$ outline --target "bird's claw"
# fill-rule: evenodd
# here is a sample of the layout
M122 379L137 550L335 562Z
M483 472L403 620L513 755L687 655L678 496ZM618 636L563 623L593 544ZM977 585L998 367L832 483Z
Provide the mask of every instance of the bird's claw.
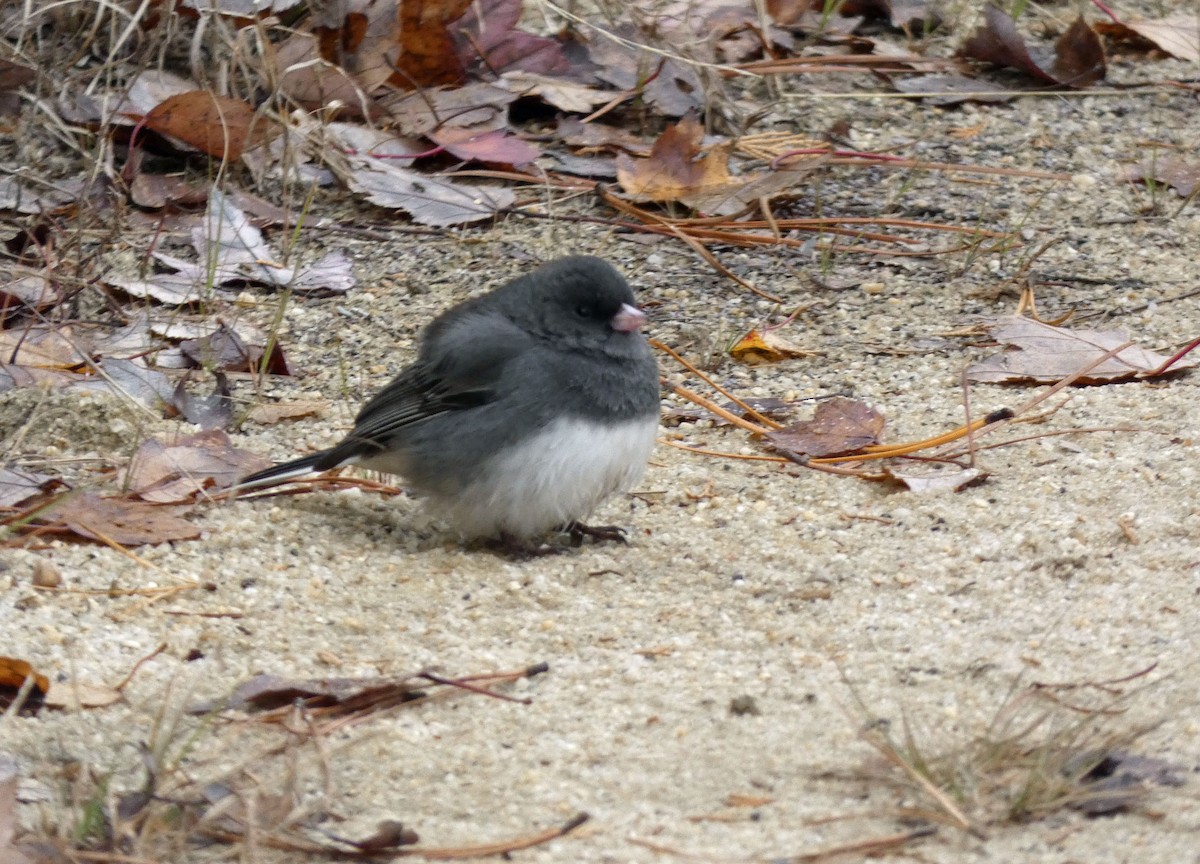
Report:
M596 542L614 541L626 544L628 543L625 530L618 526L609 525L605 526L590 526L574 520L566 528L574 547L581 546L585 537L592 537Z

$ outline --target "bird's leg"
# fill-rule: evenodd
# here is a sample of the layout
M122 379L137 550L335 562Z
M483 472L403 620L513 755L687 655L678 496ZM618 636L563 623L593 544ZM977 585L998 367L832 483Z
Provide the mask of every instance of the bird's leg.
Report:
M590 526L578 521L573 521L564 528L570 537L573 546L578 547L582 545L584 537L592 537L596 542L607 541L618 541L627 545L626 531L618 526Z

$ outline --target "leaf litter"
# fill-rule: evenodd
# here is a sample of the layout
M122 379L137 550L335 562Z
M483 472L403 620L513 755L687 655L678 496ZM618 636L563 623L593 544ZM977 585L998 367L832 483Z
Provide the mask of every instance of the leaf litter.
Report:
M350 86L338 91L335 97L333 89L326 89L324 81L318 80L318 73L310 73L309 92L313 99L313 108L345 110L350 117L355 106L361 106L364 117L374 115L377 110L387 108L385 101L392 95L387 88L399 85L397 81L384 81L392 78L393 67L386 62L393 56L397 43L389 41L395 32L386 27L367 34L370 38L380 40L375 44L363 43L363 34L354 32L361 22L355 17L363 13L353 10L341 21L325 21L318 26L305 19L297 19L297 30L312 26L315 35L291 64L288 74L295 73L302 75L309 69L322 69L342 78ZM695 68L687 64L680 66L673 60L664 63L661 56L638 50L636 46L619 59L608 60L607 79L597 74L597 80L603 82L603 88L574 80L563 83L561 94L554 97L572 106L554 105L560 110L587 113L600 105L613 105L614 112L620 105L617 100L632 104L646 97L646 102L663 117L682 116L697 104L697 94L704 91L694 89L688 76L679 71L694 72ZM175 267L175 259L157 259L163 264L181 274L174 285L167 280L157 289L164 303L181 304L196 303L196 285L204 285L235 286L253 282L274 286L285 284L282 273L287 269L275 261L271 252L253 242L245 243L240 236L240 228L230 220L234 227L235 251L241 245L242 250L254 250L256 254L241 262L242 268L231 266L227 269L214 272L193 264L183 267ZM747 241L786 245L782 239L793 240L792 233L809 228L795 224L780 224L772 212L763 213L763 219L752 226L730 221L720 227L726 234L715 233L704 234L711 226L672 224L657 211L648 209L623 210L613 205L621 215L632 215L643 220L642 229L675 236L686 234L695 242L720 247L724 244L736 245L737 241L730 236L741 230L760 232L760 236ZM417 178L409 177L402 183L398 181L392 191L395 203L386 205L404 209L416 198L415 207L422 217L436 220L430 224L463 224L452 222L455 212L464 222L479 219L480 201L472 200L475 209L461 204L461 196L471 194L468 190L477 188L466 182L461 187L447 176L438 178L446 180L452 185L432 187L423 184L419 178L436 176L424 171L416 172ZM517 141L524 141L525 129L510 128L511 121L507 110L514 100L510 97L507 102L493 94L494 102L485 101L476 105L475 109L480 116L486 115L488 119L473 127L471 123L462 123L463 135L454 134L455 141L482 142L481 150L475 152L463 151L455 155L485 162L493 161L487 154L494 154L501 148L493 145L507 146ZM460 116L452 111L431 111L419 122L425 124L424 130L416 134L429 136L429 142L443 148L443 152L426 158L430 160L421 167L436 171L445 167L446 153L454 153L446 143L439 143L434 136L444 134L444 129L455 124ZM169 100L196 88L195 82L181 78L175 90L164 88L152 98L147 100L141 110L129 112L129 116L119 119L111 116L109 123L130 126L158 109L161 116L167 110L160 107ZM727 172L733 167L740 178L746 165L738 164L735 156L720 149L724 142L717 138L689 155L684 152L682 160L675 154L670 154L683 169L693 168L693 162L702 161L710 152L724 159ZM493 46L480 51L481 41L477 32L474 38L456 42L455 51L467 51L466 44L475 55L469 59L458 57L462 72L469 74L468 70L487 67L492 59ZM689 192L685 187L688 181L685 169L682 181L668 178L682 193L675 199L701 212L718 212L700 194L691 194L703 190L693 189ZM879 4L881 9L858 10L862 16L879 15L894 22L906 22L908 27L920 17L902 9L900 4ZM760 43L768 43L773 46L787 46L789 33L785 32L780 20L769 25L765 38L761 35L757 37ZM260 145L258 153L242 153L244 163L262 168L274 164L262 154L277 149L278 141ZM726 57L753 56L753 50L746 47L753 44L753 40L739 40L735 47L732 38L726 38ZM253 17L262 11L261 4L249 9L244 3L216 3L223 11ZM618 43L594 37L586 40L592 63L603 68L603 46L592 53L591 45L605 46ZM536 96L553 106L555 102L545 94L554 92L546 83L540 82L537 86L518 91L527 97ZM431 100L435 98L430 91L405 100L405 117L420 117L420 111L415 106L427 97ZM163 205L186 202L186 196L174 197L156 192L154 196L147 195L143 201L163 201ZM51 365L40 369L47 374L75 376L82 374L75 371L79 366L69 368ZM421 203L422 198L436 197L445 194L452 205L447 210ZM483 202L482 212L501 213L511 207L513 203ZM320 52L329 52L329 46L342 42L349 51L343 56L333 60ZM192 354L192 362L213 363L223 354L218 349L208 352L208 360L198 360L205 352ZM168 391L173 393L166 378L142 389L144 393L155 394L161 400L162 382L168 383ZM208 250L214 247L212 235L208 235L205 249L197 249L201 261L208 261ZM493 32L490 37L512 35L517 27L515 23L506 23L499 33ZM18 203L30 207L30 191L22 188L17 193ZM349 269L341 268L335 262L329 265L329 275L331 279L339 273L345 277ZM545 39L544 45L550 45L551 53L562 46L557 36ZM867 47L875 48L881 44L877 40L873 46L862 37L854 37L859 40L856 49L860 51ZM33 209L25 212L42 212L51 199L45 199L32 205ZM215 300L231 300L233 291L219 291L215 292ZM221 154L233 157L234 150L225 148L224 134L221 134ZM850 49L837 49L845 52L834 58L844 62L853 55ZM217 141L216 135L206 138L197 138L193 145L200 144L203 150L205 141ZM9 378L24 374L30 379L35 376L27 369L18 369ZM136 371L136 367L129 370L132 376L142 375L142 381L152 370ZM614 159L621 153L611 144L606 158ZM757 203L756 196L739 201L742 211L749 203ZM498 21L516 22L519 16L500 19L499 12L491 11ZM257 826L242 822L243 834L254 831ZM872 62L879 64L884 62L899 63L895 58L886 61L881 57L871 57ZM299 274L291 273L292 287L303 281ZM424 39L430 44L436 44L436 36L422 36L418 33L417 38ZM792 184L769 193L785 192L795 185L791 178L785 178ZM147 289L140 299L159 299ZM852 22L839 22L839 26L846 26L853 30L859 24ZM702 18L705 27L712 28L714 18ZM700 185L705 186L706 171L699 171ZM825 231L830 223L826 221L812 230ZM587 159L581 153L570 154L582 163ZM778 17L780 7L789 4L770 4ZM613 89L613 80L620 80L624 82L618 90ZM341 108L334 104L333 98L341 98L344 104ZM646 144L641 152L626 150L636 156L644 156ZM1081 77L1069 71L1068 78L1078 81ZM276 3L275 8L287 8L292 4ZM487 137L487 132L500 132L499 137ZM861 230L856 226L850 231L857 232L854 236L862 236ZM733 37L735 33L731 30L722 32L724 36ZM526 47L513 53L518 55L531 50ZM804 58L827 62L828 57ZM638 31L632 31L633 36L640 38L645 35ZM346 62L347 69L338 66L336 60ZM383 831L385 837L403 833ZM438 25L446 30L446 20L439 20ZM107 540L101 537L101 542L113 540L115 535L107 535ZM627 121L630 115L613 114ZM51 523L42 521L41 528L51 527ZM457 93L456 88L436 92ZM373 841L369 838L359 843L369 845ZM199 300L207 302L213 297L203 296ZM649 185L649 179L642 178L643 186ZM241 797L240 790L234 790L232 794ZM514 96L514 92L508 91L505 98ZM220 796L211 796L214 805ZM807 26L811 26L812 17L810 12ZM654 118L649 128L655 128L653 122L662 118ZM224 255L229 251L222 248L219 254ZM542 140L538 140L538 146L546 146ZM216 276L228 281L214 281ZM1050 67L1053 71L1056 61L1052 61ZM1030 74L1037 75L1033 70L1025 69ZM269 835L268 844L276 838ZM386 9L388 4L375 4ZM511 10L515 5L509 4L506 8ZM802 40L796 40L791 44L800 44ZM492 91L507 88L492 87ZM349 155L334 153L334 157ZM242 800L251 800L251 796L245 796ZM629 74L631 70L636 74L631 78ZM162 278L172 274L158 274ZM617 57L619 52L613 52L612 57ZM738 419L746 420L748 414ZM287 799L277 799L286 804ZM801 20L798 16L791 23ZM216 149L215 143L208 149ZM726 409L724 413L736 413ZM508 34L503 31L512 27ZM1023 48L1026 54L1030 53L1027 48ZM1004 237L1005 243L1012 238ZM586 127L593 123L582 123ZM452 68L450 63L444 68ZM314 176L319 172L314 168ZM503 43L501 38L496 44Z

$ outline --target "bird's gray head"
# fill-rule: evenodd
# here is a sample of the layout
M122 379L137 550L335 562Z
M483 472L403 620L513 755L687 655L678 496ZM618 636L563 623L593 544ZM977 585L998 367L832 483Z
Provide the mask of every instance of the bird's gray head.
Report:
M573 348L602 348L607 352L622 354L643 350L644 340L639 331L647 317L637 306L631 288L619 272L604 259L588 256L571 256L548 263L514 283L513 305L510 312L521 325L536 335L570 343Z

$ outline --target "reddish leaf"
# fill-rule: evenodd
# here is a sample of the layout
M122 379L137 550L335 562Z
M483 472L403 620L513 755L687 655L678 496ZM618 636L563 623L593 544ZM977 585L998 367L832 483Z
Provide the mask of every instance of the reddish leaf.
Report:
M466 74L458 56L454 41L450 34L449 25L461 17L470 6L472 0L400 0L399 41L401 48L396 64L396 70L390 79L392 84L403 89L418 89L422 87L461 83Z
M478 132L468 128L445 127L430 133L430 139L460 159L510 166L523 165L534 161L541 154L534 146L504 131L498 130Z
M143 118L146 127L184 142L202 152L223 160L239 159L244 150L260 145L278 132L272 123L243 101L217 95L207 90L193 90L170 97L156 106Z
M997 7L989 3L984 9L985 21L960 49L960 55L1001 66L1018 69L1037 79L1059 86L1084 88L1104 78L1106 69L1103 47L1097 35L1081 16L1057 41L1053 53L1041 46L1029 47L1017 31L1014 20Z
M573 69L558 41L526 32L518 28L522 10L522 0L475 0L467 9L461 20L452 28L459 56L466 63L494 75L514 70L566 77Z
M27 694L21 708L22 714L33 714L40 710L50 686L48 677L37 672L31 664L21 659L0 656L0 711L6 711L13 703L27 679L32 678L32 687ZM0 864L4 864L6 847L3 837L0 837ZM0 833L3 832L4 813L0 812Z

